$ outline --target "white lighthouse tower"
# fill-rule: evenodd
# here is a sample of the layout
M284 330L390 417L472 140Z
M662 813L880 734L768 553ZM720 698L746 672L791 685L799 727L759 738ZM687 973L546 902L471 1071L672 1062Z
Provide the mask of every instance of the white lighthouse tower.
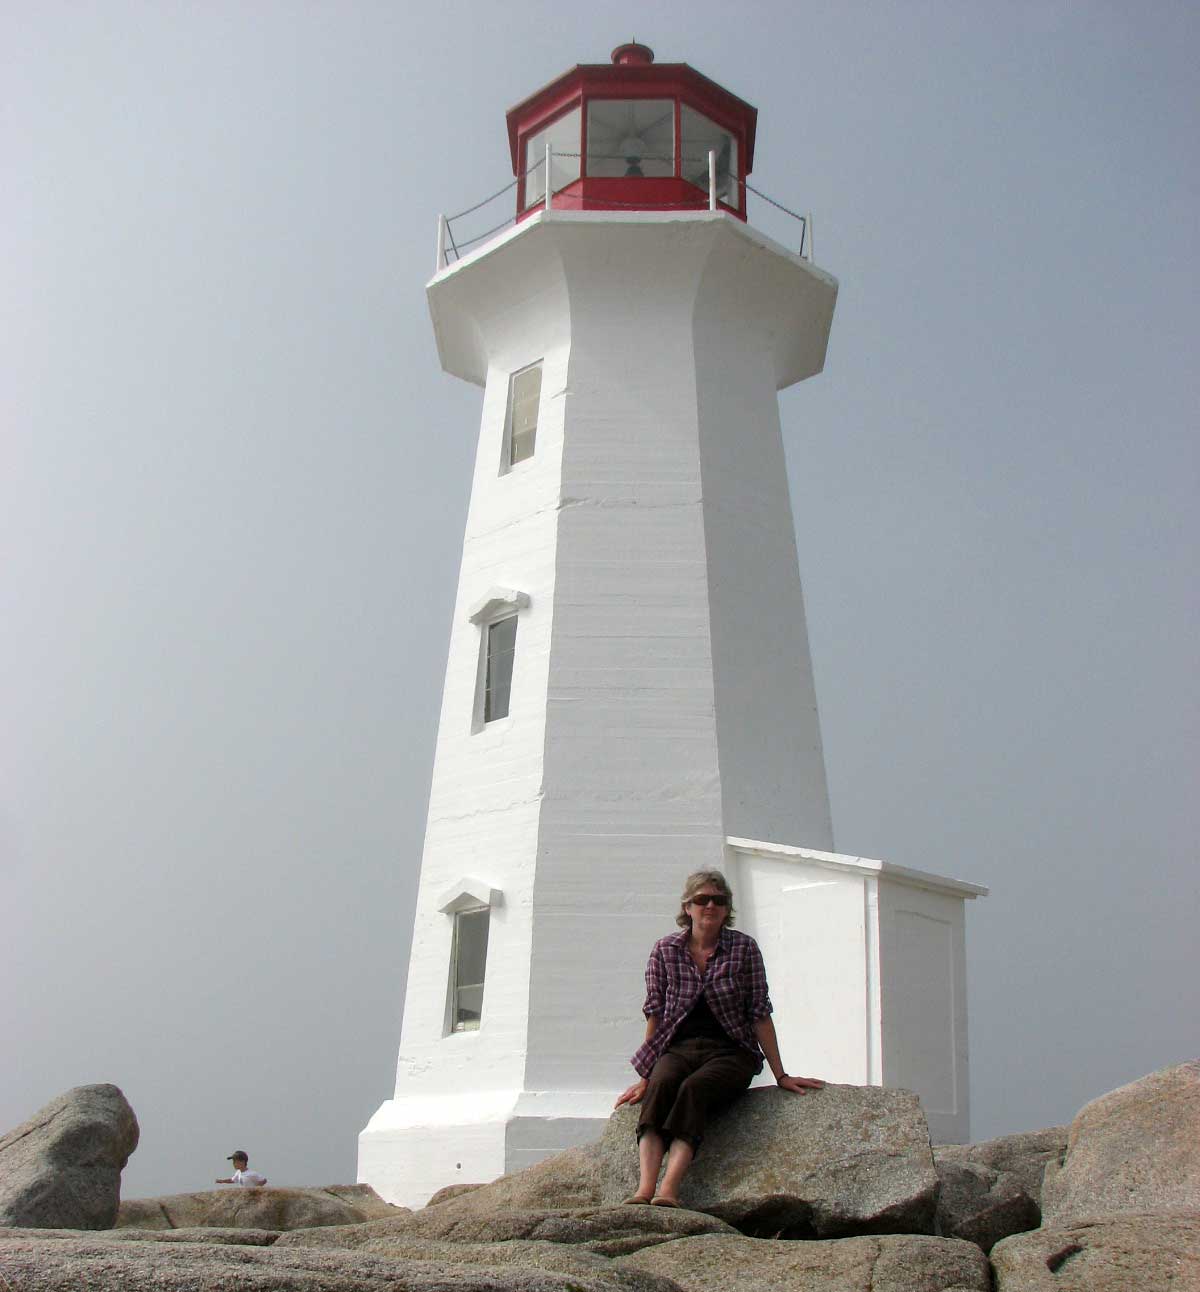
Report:
M753 162L757 110L686 65L657 64L645 46L622 45L609 64L576 66L507 114L519 208L515 225L437 272L427 292L443 368L485 390L438 736L394 1091L360 1135L359 1177L392 1201L418 1206L443 1184L484 1181L599 1135L641 1035L642 972L651 943L672 928L683 877L701 867L724 869L736 891L739 925L760 940L771 977L783 1054L793 1071L917 1089L939 1138L965 1137L967 1112L963 901L985 890L922 872L835 853L776 393L822 370L837 291L835 279L746 223L746 179Z

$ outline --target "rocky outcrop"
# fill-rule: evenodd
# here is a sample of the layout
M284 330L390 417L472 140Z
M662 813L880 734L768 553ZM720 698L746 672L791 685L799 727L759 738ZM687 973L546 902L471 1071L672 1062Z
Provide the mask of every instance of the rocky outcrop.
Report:
M379 1218L409 1215L408 1209L388 1205L368 1185L339 1186L316 1189L271 1188L231 1188L124 1201L116 1219L116 1227L152 1230L195 1228L250 1229L280 1231L327 1226L359 1224Z
M962 1239L976 1244L985 1252L1003 1238L1035 1228L1040 1222L1039 1209L1017 1176L970 1162L955 1162L942 1159L936 1162L940 1182L935 1227L939 1235Z
M1200 1064L1184 1064L1149 1076L1087 1105L1065 1139L1061 1128L932 1151L916 1098L902 1091L833 1086L800 1098L774 1089L752 1091L714 1122L684 1186L685 1210L623 1204L635 1185L635 1108L615 1112L602 1139L486 1185L450 1187L418 1213L391 1207L364 1185L306 1189L225 1189L123 1203L117 1229L97 1233L63 1228L0 1228L0 1287L17 1292L201 1292L233 1285L269 1292L739 1292L1012 1292L1181 1292L1200 1287L1200 1205L1195 1145L1200 1139ZM1046 1224L1035 1230L1043 1171Z
M762 1240L738 1235L689 1238L644 1250L616 1261L617 1268L638 1270L667 1277L686 1292L951 1292L988 1292L991 1285L988 1262L977 1246L966 1242L920 1235L858 1237L823 1241L793 1242Z
M373 1243L419 1239L455 1243L483 1244L528 1241L560 1243L611 1258L647 1247L699 1234L732 1234L737 1232L716 1217L691 1211L642 1206L623 1206L561 1210L521 1211L454 1211L450 1203L415 1213L409 1217L351 1227L294 1232L281 1237L277 1246L362 1246Z
M206 1292L229 1292L230 1287L260 1292L677 1292L674 1284L661 1280L649 1285L638 1271L623 1272L607 1261L603 1267L585 1268L586 1262L566 1273L511 1261L486 1265L463 1261L397 1260L362 1250L230 1246L207 1243L118 1242L98 1234L51 1240L29 1233L7 1234L0 1230L0 1271L12 1292Z
M1060 1163L1066 1151L1068 1128L1064 1125L1016 1134L970 1144L935 1145L933 1151L935 1162L939 1167L946 1162L978 1165L995 1172L1015 1176L1024 1192L1040 1209L1043 1175L1048 1165Z
M685 1205L715 1215L753 1236L797 1238L876 1233L932 1233L938 1182L930 1148L927 1124L916 1096L908 1091L832 1084L802 1097L773 1087L751 1090L724 1116L714 1120L680 1193ZM622 1108L611 1117L600 1145L601 1196L610 1203L632 1193L637 1184L635 1148L636 1108Z
M1102 1215L1200 1210L1200 1060L1163 1069L1093 1100L1082 1109L1071 1124L1064 1163L1047 1167L1042 1198L1043 1223L1050 1228L1059 1228Z
M465 1183L446 1186L434 1193L425 1206L434 1206L475 1191L486 1186L482 1183Z
M138 1143L139 1129L134 1112L116 1085L100 1084L77 1087L64 1093L0 1139L0 1226L97 1230L112 1227L119 1207L121 1172Z
M453 1196L448 1196L455 1185L443 1190L437 1205L439 1210L454 1208L454 1214L462 1215L501 1210L534 1211L553 1209L574 1209L599 1206L602 1201L599 1144L593 1144L569 1149L532 1166L484 1185L463 1190Z
M998 1292L1191 1292L1200 1287L1200 1214L1177 1213L1164 1215L1117 1215L1063 1228L1046 1228L1011 1237L996 1245L991 1254Z
M98 1231L98 1236L110 1242L183 1242L265 1247L273 1245L280 1236L276 1231L244 1229L189 1228L176 1230L118 1229ZM82 1231L71 1229L13 1229L2 1232L4 1236L20 1236L50 1239L79 1239Z

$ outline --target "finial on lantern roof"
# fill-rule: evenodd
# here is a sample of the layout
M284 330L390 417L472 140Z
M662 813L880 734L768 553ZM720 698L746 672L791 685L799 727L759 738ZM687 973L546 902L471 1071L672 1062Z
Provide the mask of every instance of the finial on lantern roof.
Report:
M611 56L612 63L621 66L645 66L654 63L654 51L649 47L634 41L620 45L613 50Z

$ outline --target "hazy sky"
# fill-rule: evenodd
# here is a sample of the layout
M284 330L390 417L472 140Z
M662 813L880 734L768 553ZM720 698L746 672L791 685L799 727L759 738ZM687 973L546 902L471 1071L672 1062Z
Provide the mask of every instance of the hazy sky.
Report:
M423 297L439 213L466 207L510 179L503 112L546 81L634 36L711 76L760 108L754 185L815 215L816 259L842 283L825 374L784 394L782 406L838 848L990 885L968 912L973 1125L976 1138L1068 1120L1086 1098L1198 1051L1197 584L1200 10L1193 4L684 4L62 3L3 0L0 10L1 273L0 902L0 1130L78 1082L115 1081L138 1112L143 1140L124 1177L127 1197L208 1186L238 1146L277 1184L352 1180L358 1131L392 1090L411 917L481 392L440 374ZM789 222L757 203L751 220L795 246Z

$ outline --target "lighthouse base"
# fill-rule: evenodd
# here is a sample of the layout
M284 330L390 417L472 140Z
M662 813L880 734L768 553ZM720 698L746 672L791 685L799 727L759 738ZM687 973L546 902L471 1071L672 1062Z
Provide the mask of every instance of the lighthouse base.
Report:
M612 1094L592 1092L532 1092L513 1090L387 1100L359 1135L358 1182L369 1184L382 1198L395 1205L420 1208L441 1188L458 1183L485 1183L527 1167L568 1148L598 1140L612 1111Z

